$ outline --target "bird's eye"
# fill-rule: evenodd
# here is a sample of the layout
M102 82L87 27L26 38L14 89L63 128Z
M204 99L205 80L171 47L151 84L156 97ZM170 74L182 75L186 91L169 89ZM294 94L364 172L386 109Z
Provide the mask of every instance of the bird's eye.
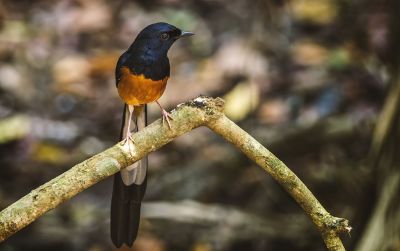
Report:
M160 37L162 40L166 40L169 39L169 34L167 33L162 33L160 36Z

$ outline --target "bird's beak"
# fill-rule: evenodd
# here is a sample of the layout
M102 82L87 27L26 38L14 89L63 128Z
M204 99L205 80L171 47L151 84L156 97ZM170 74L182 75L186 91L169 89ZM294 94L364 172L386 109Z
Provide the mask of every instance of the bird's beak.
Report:
M179 34L179 38L184 37L188 37L196 34L194 34L194 33L186 31L182 31L180 35Z

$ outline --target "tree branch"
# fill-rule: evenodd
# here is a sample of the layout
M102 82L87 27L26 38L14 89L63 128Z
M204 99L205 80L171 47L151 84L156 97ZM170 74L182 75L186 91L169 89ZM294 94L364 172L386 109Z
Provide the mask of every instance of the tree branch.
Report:
M179 106L172 112L173 120L172 131L159 120L148 126L143 130L133 135L133 141L130 146L118 144L73 167L64 173L34 190L19 200L0 212L0 243L45 213L89 187L126 167L173 140L175 138L200 126L207 126L240 149L248 157L253 160L274 178L299 204L311 219L321 233L326 245L329 250L345 250L338 234L351 231L347 220L331 216L295 174L282 162L253 138L226 117L223 113L223 100L204 97L200 97Z
M292 224L292 218L284 215L266 218L241 209L225 205L202 203L190 200L182 200L180 201L160 201L146 202L142 204L142 212L141 217L151 220L151 228L146 224L143 225L143 229L151 229L158 233L163 233L164 238L173 238L177 236L191 239L193 235L198 239L211 243L218 243L218 250L226 250L233 242L242 241L269 239L272 243L275 238L283 238L289 242L299 242L305 239L299 233L307 232L310 228L305 224L298 224L308 219L297 215L296 224ZM177 224L180 227L170 227ZM192 229L186 232L185 229Z
M348 232L352 229L348 225L348 221L344 219L331 216L322 206L311 192L305 185L287 166L268 150L252 137L225 116L224 115L215 120L210 121L208 126L214 131L233 144L243 152L246 156L254 161L273 177L296 201L303 209L312 220L322 234L325 243L329 250L345 250L338 234L344 232Z

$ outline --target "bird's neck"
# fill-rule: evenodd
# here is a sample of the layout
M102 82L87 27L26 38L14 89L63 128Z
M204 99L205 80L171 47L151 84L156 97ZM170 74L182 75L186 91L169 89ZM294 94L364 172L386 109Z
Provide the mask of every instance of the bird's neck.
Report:
M157 61L163 58L166 58L167 56L168 49L166 49L162 48L162 44L150 43L145 43L147 42L141 40L137 40L132 44L128 50L134 51L134 53L133 54L142 56L152 60Z

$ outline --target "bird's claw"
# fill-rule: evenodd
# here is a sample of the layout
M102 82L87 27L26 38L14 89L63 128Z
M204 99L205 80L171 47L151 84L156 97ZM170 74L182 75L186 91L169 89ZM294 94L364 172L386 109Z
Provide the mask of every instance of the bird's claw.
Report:
M167 123L170 130L171 128L171 124L170 119L173 120L173 119L171 115L171 114L164 110L162 110L162 122L164 126L165 120Z
M128 142L131 141L132 143L136 143L134 141L131 133L129 133L124 140L121 141L121 145L124 146L127 144L128 144L128 149L131 155L133 155L132 149L131 148L131 144Z

